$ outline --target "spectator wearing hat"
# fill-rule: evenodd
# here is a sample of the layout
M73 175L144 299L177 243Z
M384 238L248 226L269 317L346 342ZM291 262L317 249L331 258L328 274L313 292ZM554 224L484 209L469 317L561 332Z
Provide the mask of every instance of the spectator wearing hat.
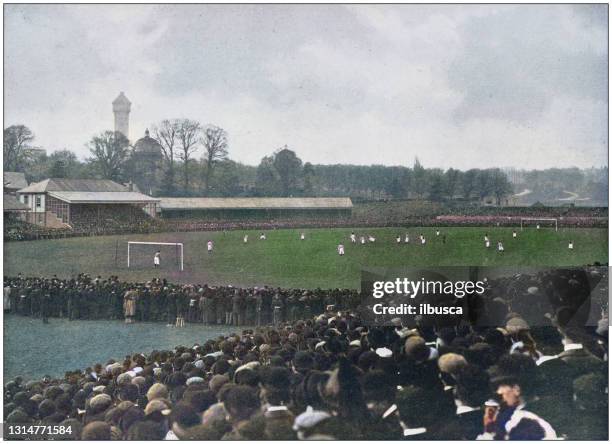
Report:
M606 367L604 362L589 351L588 351L583 343L586 338L586 334L578 328L572 327L566 328L558 328L563 337L563 342L564 350L557 357L565 362L569 366L573 379L575 379L582 375L593 372L607 372Z
M400 425L396 418L392 413L396 410L395 399L397 389L392 378L390 378L383 370L374 370L363 375L361 381L364 400L370 413L371 420L369 426L369 432L372 439L399 439L402 435L402 430Z
M265 439L274 440L282 439L287 440L295 439L295 433L292 427L295 419L293 414L289 409L291 390L291 373L286 367L263 367L260 373L260 398L262 401L261 413L254 416L251 420L254 423L259 423L263 425Z
M150 401L157 399L168 399L168 391L167 387L163 384L159 383L156 383L151 386L147 392L147 399Z
M574 403L574 412L569 430L567 435L568 439L593 440L607 440L608 438L608 399L608 382L607 378L604 374L596 373L589 373L579 377L573 381Z
M432 440L447 439L450 434L446 432L451 426L454 420L454 405L451 396L439 388L427 388L410 385L397 392L396 400L397 408L396 414L402 429L402 440Z
M165 435L163 427L158 423L154 421L144 420L146 421L141 421L133 425L128 431L127 440L134 441L159 441L164 439Z
M255 434L256 427L252 427L253 424L249 422L254 415L256 415L260 408L260 401L255 390L249 387L243 386L236 386L229 389L226 396L224 397L223 404L227 413L228 420L231 425L231 431L225 434L223 440L236 440L249 438L252 439L256 438L263 439L264 435L263 430L259 429Z
M107 394L99 394L92 397L89 401L88 406L85 413L84 423L87 424L90 422L99 421L103 420L105 412L111 407L112 403L112 398Z
M459 367L454 374L456 382L453 392L457 407L456 412L456 417L460 435L454 439L474 440L483 432L483 413L482 408L489 396L489 376L484 370L474 365L467 364Z
M95 441L93 440L109 441L111 438L111 430L110 425L102 421L93 421L84 426L81 435L81 439L85 441Z
M170 429L167 433L164 439L167 440L185 439L190 428L201 424L201 418L197 413L193 406L186 402L182 401L175 404L170 413L169 422Z

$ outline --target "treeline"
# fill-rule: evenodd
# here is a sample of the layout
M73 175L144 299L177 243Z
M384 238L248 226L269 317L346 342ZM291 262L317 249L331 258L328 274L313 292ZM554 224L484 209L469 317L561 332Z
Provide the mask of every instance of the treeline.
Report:
M205 125L190 119L162 120L151 127L151 137L158 145L159 157L154 168L150 168L143 159L136 157L137 151L122 134L106 131L93 136L87 144L90 156L81 162L71 150L61 150L45 155L33 148L34 134L24 125L11 126L4 130L4 171L25 171L28 181L38 181L49 177L70 178L105 178L125 183L134 181L143 191L159 196L348 196L357 200L404 199L421 199L437 202L459 201L488 203L500 205L507 204L513 195L527 188L531 199L551 200L567 191L607 198L607 170L553 169L538 171L523 171L494 169L472 169L468 170L425 168L416 158L412 166L394 166L322 165L303 162L295 152L286 146L263 158L258 166L245 165L230 158L230 140L226 130L214 125Z

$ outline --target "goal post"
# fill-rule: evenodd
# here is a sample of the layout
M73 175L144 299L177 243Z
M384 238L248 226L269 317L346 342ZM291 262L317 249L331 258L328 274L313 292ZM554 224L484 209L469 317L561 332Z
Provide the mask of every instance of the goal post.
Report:
M520 223L521 231L523 231L524 226L524 222L532 221L539 222L554 222L555 226L555 231L559 232L558 231L558 219L556 218L525 218L521 217Z
M184 256L183 243L154 242L129 241L128 240L127 253L127 267L130 268L130 261L131 247L134 245L145 245L168 246L173 246L179 249L180 266L180 270L183 271L184 269Z

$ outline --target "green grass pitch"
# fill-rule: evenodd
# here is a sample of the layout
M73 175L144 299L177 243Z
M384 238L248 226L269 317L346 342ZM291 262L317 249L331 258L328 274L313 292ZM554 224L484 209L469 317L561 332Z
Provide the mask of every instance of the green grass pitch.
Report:
M105 277L113 274L130 281L142 281L157 277L165 277L174 282L194 282L214 284L231 284L239 286L266 285L294 288L359 288L361 267L446 266L459 265L506 266L569 266L608 262L608 241L606 229L561 229L557 232L550 228L518 230L518 239L512 239L512 228L441 228L441 236L435 237L435 228L315 229L289 229L267 230L267 241L259 241L259 231L198 232L111 236L5 243L4 269L5 275L13 276L20 272L25 275L70 277L82 272ZM128 241L184 242L185 271L179 272L172 247L162 248L162 268L157 270L152 267L154 247L134 249L133 268L126 268ZM349 236L352 230L358 235L373 234L377 242L364 245L350 243ZM398 245L395 240L397 234L403 235L410 233L411 243ZM335 248L341 241L345 246L346 254L340 258ZM207 254L206 243L210 238L216 245L212 254ZM491 249L485 249L483 237L486 232L491 238ZM417 243L420 232L426 236L427 243L424 247ZM505 252L498 252L496 248L498 239L504 243ZM575 250L567 249L570 238L574 241ZM300 231L306 233L306 241L299 240ZM243 243L244 234L249 234L248 244ZM446 235L446 243L442 244L442 235Z

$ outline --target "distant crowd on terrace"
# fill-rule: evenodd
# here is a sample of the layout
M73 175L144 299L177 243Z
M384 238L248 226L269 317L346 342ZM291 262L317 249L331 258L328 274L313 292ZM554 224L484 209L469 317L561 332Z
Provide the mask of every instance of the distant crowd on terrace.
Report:
M519 226L521 217L557 218L560 227L603 228L608 226L607 210L599 208L523 208L479 208L467 207L460 212L456 210L436 214L413 216L406 213L389 215L374 209L354 211L352 216L335 218L301 217L278 219L207 220L191 218L179 219L153 219L140 212L131 212L119 211L110 216L95 222L85 219L76 221L72 229L52 229L30 224L10 218L5 219L4 234L4 241L30 240L117 234L201 231L246 230L262 230L292 228L380 227L437 226Z

